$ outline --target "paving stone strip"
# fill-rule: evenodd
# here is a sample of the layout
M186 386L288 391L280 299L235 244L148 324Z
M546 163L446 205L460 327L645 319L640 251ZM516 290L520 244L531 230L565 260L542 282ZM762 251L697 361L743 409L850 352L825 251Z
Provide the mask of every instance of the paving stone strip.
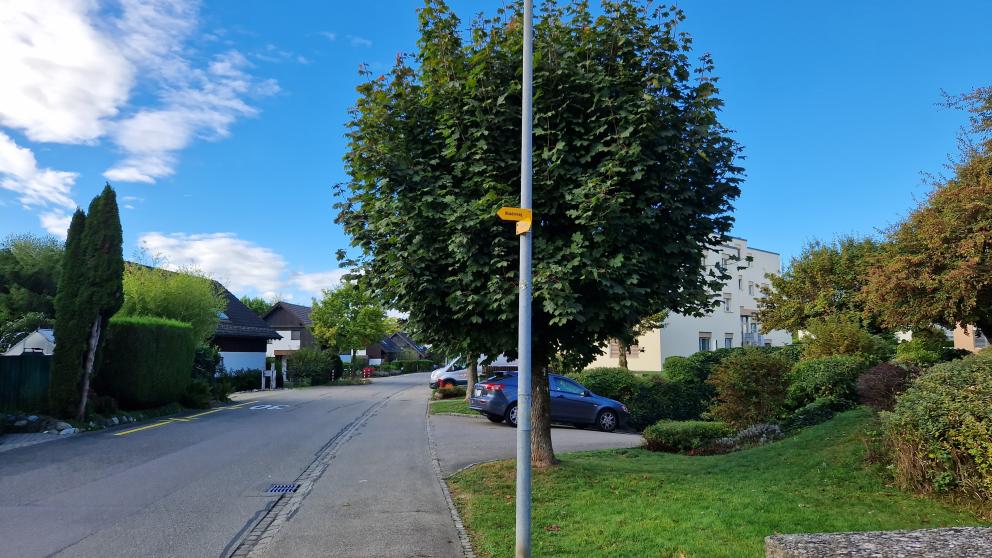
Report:
M992 557L992 528L941 528L935 529L872 532L785 535L771 536L765 539L765 558L973 558Z

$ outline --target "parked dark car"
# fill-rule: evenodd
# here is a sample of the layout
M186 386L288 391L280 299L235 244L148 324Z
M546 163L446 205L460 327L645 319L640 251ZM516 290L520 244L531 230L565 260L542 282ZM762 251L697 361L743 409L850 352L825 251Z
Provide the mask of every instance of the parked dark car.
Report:
M603 431L610 432L623 425L628 418L628 411L625 405L620 402L594 394L583 386L571 379L555 374L550 374L551 422L572 424L579 427L594 426ZM517 426L517 373L507 373L500 376L495 376L476 384L468 408L478 411L492 421L497 423L505 421L512 426Z

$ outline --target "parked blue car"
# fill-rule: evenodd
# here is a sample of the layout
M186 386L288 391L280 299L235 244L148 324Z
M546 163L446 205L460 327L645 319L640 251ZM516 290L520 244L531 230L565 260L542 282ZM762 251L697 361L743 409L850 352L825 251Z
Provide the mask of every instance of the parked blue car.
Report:
M579 427L594 426L605 432L611 432L625 423L630 415L625 405L618 401L596 395L574 380L552 373L549 377L550 384L551 422L572 424ZM489 378L476 384L468 407L486 416L490 421L498 423L505 421L512 426L517 426L517 376L515 372Z

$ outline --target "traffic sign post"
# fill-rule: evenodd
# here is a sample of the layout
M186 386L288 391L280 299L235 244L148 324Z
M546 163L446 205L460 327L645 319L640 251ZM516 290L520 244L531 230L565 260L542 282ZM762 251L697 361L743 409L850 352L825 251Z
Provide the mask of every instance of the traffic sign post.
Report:
M520 242L520 268L518 340L518 407L516 481L516 529L515 552L516 558L531 558L531 408L532 396L531 371L532 234L532 125L533 75L533 0L524 0L523 45L521 167L521 208L505 208L520 211L516 229Z

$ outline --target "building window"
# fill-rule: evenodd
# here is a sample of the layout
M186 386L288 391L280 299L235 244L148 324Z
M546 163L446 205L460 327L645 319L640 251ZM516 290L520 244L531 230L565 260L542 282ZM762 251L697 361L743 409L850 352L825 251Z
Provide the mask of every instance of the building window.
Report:
M300 330L292 330L291 333L291 340L300 340L301 338L301 334Z
M753 282L749 282L748 287L748 294L752 296L754 295L754 284Z
M731 334L727 334L725 335L724 344L724 348L728 348L728 349L733 347L733 335Z
M725 312L729 313L732 312L732 295L728 294L724 294L723 299L724 306L725 308Z
M743 278L740 274L738 277L738 286L739 290L742 290L743 288Z
M711 351L711 337L709 333L705 333L701 332L699 335L699 351Z
M611 340L609 346L609 358L620 358L620 349L619 342L615 340ZM628 348L627 354L628 358L637 358L640 354L641 351L638 344L635 343Z
M766 340L764 346L767 347L772 347L772 342Z

